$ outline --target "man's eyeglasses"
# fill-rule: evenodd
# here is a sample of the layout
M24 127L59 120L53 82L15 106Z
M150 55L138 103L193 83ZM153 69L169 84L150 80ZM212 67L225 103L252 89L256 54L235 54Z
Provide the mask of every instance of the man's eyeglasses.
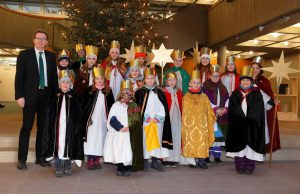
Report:
M34 39L41 41L46 41L47 39L48 38L43 38L37 37Z

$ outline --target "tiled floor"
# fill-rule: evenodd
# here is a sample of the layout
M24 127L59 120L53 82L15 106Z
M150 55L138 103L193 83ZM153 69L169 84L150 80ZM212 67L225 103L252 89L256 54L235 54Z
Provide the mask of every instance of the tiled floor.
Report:
M13 163L5 164L0 164L0 193L10 194L8 193L49 194L100 194L104 193L111 194L120 193L127 194L135 194L139 193L148 194L187 194L191 193L220 194L300 194L300 167L299 162L274 162L270 169L266 163L259 164L253 175L240 175L236 173L232 162L226 162L220 166L213 164L208 170L194 169L184 166L180 166L176 168L168 169L164 172L160 173L151 169L148 173L142 172L135 173L130 177L117 177L115 174L115 167L111 165L105 164L102 170L89 171L84 167L81 168L73 167L73 176L60 178L54 177L54 168L43 168L30 163L28 171L18 171Z

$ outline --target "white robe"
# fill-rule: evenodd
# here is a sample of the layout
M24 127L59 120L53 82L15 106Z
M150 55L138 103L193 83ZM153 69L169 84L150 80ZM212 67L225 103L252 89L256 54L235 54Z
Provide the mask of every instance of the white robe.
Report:
M116 101L120 91L121 83L123 80L122 74L119 72L117 68L115 68L111 70L110 75L110 87L112 91L115 101ZM115 67L116 64L115 60L114 62L113 60L112 63Z
M163 158L169 157L169 150L161 146L162 137L163 133L163 122L156 123L158 127L158 137L160 145L160 148L155 149L148 152L146 146L146 137L144 127L150 124L150 123L145 122L145 118L142 119L144 119L143 126L143 141L144 155L144 159L150 159L150 157ZM163 105L159 99L157 95L157 94L152 91L150 91L144 114L144 118L147 114L152 120L155 116L158 116L162 118L165 118L165 110Z
M110 121L113 116L115 116L120 123L125 127L128 127L128 112L127 114L128 105L120 102L120 101L115 102L110 110L110 111L107 124L108 132L105 140L104 151L103 150L104 158L104 162L112 163L115 164L122 163L125 165L131 165L132 163L132 152L130 138L130 131L123 132L121 131L117 131L110 125Z
M221 80L223 84L226 88L229 95L230 97L232 93L235 89L235 74L226 74L222 76Z
M103 147L107 132L106 123L107 121L105 99L105 95L99 90L98 96L97 99L94 110L91 117L92 121L92 126L91 124L88 128L87 136L87 140L84 144L84 154L86 155L103 156Z
M176 92L178 90L173 90L175 91L171 91L171 96L172 102L170 110L170 114L171 128L173 144L173 150L169 150L169 156L167 159L167 161L174 162L179 162L181 154L181 114L178 100Z
M63 96L63 99L60 111L59 125L58 142L58 158L63 160L67 160L69 159L68 157L64 157L65 144L66 136L66 103L65 96Z

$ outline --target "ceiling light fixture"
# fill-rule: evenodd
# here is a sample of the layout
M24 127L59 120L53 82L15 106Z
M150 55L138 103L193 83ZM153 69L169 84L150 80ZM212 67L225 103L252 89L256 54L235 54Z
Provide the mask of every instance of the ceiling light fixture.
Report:
M269 35L274 36L272 37L276 38L283 35L282 33L274 32L273 33L269 33Z
M253 55L253 51L250 51L249 54L252 55Z

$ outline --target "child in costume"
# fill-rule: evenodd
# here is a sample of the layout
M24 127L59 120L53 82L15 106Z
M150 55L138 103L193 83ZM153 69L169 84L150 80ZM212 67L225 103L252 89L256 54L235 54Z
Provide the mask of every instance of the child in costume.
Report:
M71 165L71 160L75 160L77 165L81 166L81 162L84 158L83 151L83 144L80 125L81 117L81 113L79 104L79 100L76 95L72 92L71 87L72 83L71 79L74 75L70 76L73 72L66 70L61 70L59 76L59 81L60 91L56 95L52 96L47 114L46 130L44 136L43 156L45 157L47 162L53 159L55 160L56 177L61 177L65 175L68 176L72 174Z
M225 73L226 74L222 75L221 80L223 84L226 88L228 92L229 96L231 96L232 92L239 87L240 83L240 76L237 72L235 61L235 57L234 56L230 56L228 59L228 61L225 67Z
M107 125L108 131L105 142L104 151L104 161L107 162L112 163L117 165L117 176L130 176L130 171L134 171L143 170L143 137L141 117L141 110L139 106L133 101L133 93L130 81L126 80L121 82L121 92L118 101L114 103L109 113Z
M174 66L167 71L165 75L167 75L169 72L173 72L176 73L177 81L177 88L183 91L183 92L185 95L188 91L189 84L190 78L188 73L181 67L183 63L184 53L184 51L182 51L178 49L179 50L175 50L173 53ZM164 78L164 83L166 80L166 76Z
M241 83L239 88L233 92L231 96L230 95L229 106L228 131L226 141L226 156L231 157L235 159L235 168L239 174L252 174L255 169L255 161L263 161L264 154L266 153L265 140L265 105L262 93L258 87L253 87L254 82L252 77L253 73L253 69L249 66L244 66L240 79Z
M104 69L100 67L93 67L93 73L94 83L90 86L83 92L82 99L83 120L84 142L84 153L87 157L87 167L89 170L100 169L102 168L100 164L100 157L103 156L103 149L106 136L107 132L107 116L111 107L114 102L113 95L109 87L106 86L105 81L104 73Z
M69 55L67 51L68 50L63 49L59 54L58 58L58 62L57 71L59 77L61 71L64 70L73 71L71 67L70 66L70 60ZM70 73L70 75L75 77L75 74L74 73ZM73 83L71 86L71 89L73 89ZM70 78L74 80L76 79L72 78Z
M129 80L132 86L134 93L139 87L140 89L143 85L143 76L141 74L140 61L137 59L133 59L135 60L130 61L129 67L129 71L126 77L126 80Z
M201 85L207 80L209 79L210 73L211 75L210 68L211 64L210 63L210 59L211 49L207 48L208 47L204 47L202 48L201 49L200 64L197 65L195 69L198 69L196 70L200 71L200 77Z
M215 141L211 148L210 149L210 153L214 158L215 162L220 164L222 163L221 158L221 146L225 146L225 140L227 132L228 116L227 116L229 100L228 101L229 97L227 90L220 80L219 66L217 65L212 65L211 68L211 73L210 79L205 82L204 81L203 91L208 97L211 103L213 109L217 118L217 123L215 123ZM206 161L210 165L210 161L208 157Z
M75 73L76 75L76 77L79 71L84 65L86 62L86 55L85 46L82 44L76 44L75 48L77 56L78 57L76 62L74 62L71 66L71 67Z
M139 89L135 93L135 99L137 104L141 107L141 111L143 126L143 136L144 158L144 171L148 171L148 159L151 158L152 162L151 167L159 171L164 171L164 168L160 160L169 157L169 149L172 149L172 138L170 120L167 102L164 94L162 90L155 86L155 74L153 70L149 68L145 68L144 72L145 86Z
M181 90L177 88L177 74L174 72L170 72L166 74L166 86L164 89L164 94L165 94L168 105L168 109L170 117L173 145L173 150L169 150L169 156L164 164L165 167L176 167L176 164L179 162L181 154L181 118L182 104L182 100L183 94Z
M181 163L188 164L192 167L199 167L203 169L207 169L208 167L205 160L209 155L209 149L212 145L215 139L214 136L214 123L216 122L216 118L207 95L203 93L201 88L200 73L201 72L196 69L192 72L192 76L189 84L190 86L188 93L183 97L182 104L182 155L183 157Z
M120 46L119 42L114 40L111 43L108 59L103 61L101 65L101 67L105 69L105 77L107 84L111 89L115 100L117 100L118 95L120 91L120 89L121 81L125 79L126 72L127 70L125 66L124 61L119 57L120 53Z
M86 64L83 65L80 69L76 78L74 89L76 94L77 94L80 96L81 96L84 90L89 86L93 85L93 67L95 67L97 62L98 49L97 47L88 45L87 47L86 45Z

